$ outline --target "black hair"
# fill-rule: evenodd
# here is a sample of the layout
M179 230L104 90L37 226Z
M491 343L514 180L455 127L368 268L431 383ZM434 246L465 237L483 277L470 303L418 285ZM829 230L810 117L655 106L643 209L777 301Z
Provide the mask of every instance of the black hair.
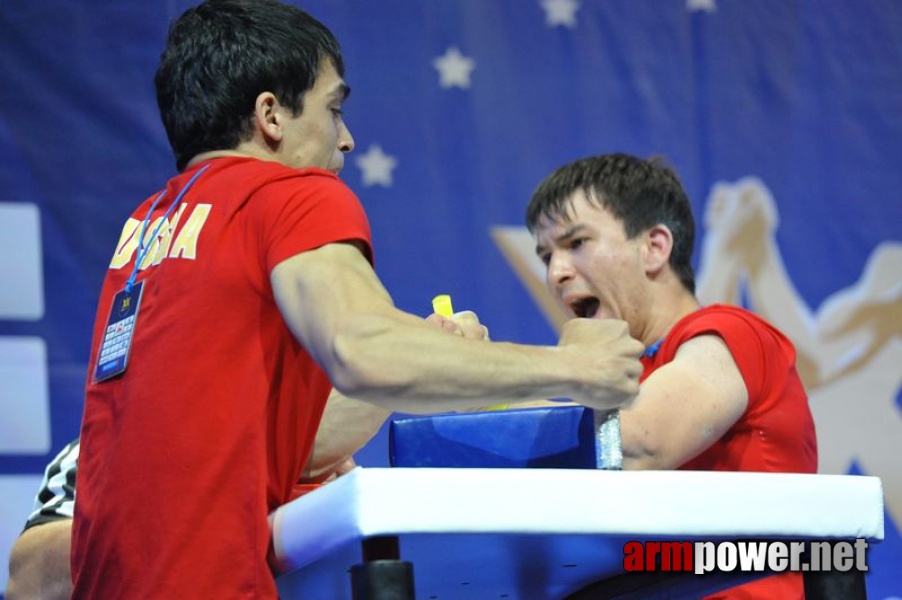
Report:
M186 11L170 26L166 44L154 79L159 111L180 172L196 154L212 150L231 149L250 137L256 98L261 92L270 91L297 116L303 110L303 94L313 87L321 65L325 59L331 60L340 76L345 72L340 46L330 30L303 10L276 0L209 0Z
M526 225L534 234L542 219L568 219L573 194L581 189L589 200L610 211L623 225L627 238L631 239L659 223L666 225L672 233L673 243L669 264L689 293L695 293L695 276L690 262L694 245L695 225L690 202L675 172L659 157L644 159L621 153L615 153L584 158L560 167L542 181L533 194L526 210Z

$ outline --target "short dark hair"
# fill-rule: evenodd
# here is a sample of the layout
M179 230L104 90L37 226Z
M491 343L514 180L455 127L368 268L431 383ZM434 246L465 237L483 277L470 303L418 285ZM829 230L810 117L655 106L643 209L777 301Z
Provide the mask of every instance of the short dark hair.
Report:
M340 46L330 30L303 10L276 0L209 0L184 12L170 27L165 47L154 79L159 110L180 172L197 153L234 148L251 134L255 100L260 93L270 91L297 116L303 110L303 94L312 88L323 60L330 59L339 75L345 74Z
M588 200L610 211L623 225L627 238L632 238L658 224L664 224L672 231L673 247L668 263L689 293L695 293L695 279L691 261L695 235L695 225L690 202L675 172L659 157L644 159L621 153L615 153L580 159L557 169L542 181L533 194L526 210L526 223L531 233L535 233L541 219L569 218L572 195L579 190L584 192Z

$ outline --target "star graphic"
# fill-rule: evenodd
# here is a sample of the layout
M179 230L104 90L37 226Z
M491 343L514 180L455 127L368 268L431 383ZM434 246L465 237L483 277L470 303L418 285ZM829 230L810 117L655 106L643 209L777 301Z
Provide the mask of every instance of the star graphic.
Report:
M579 0L541 0L541 4L546 13L546 24L550 27L563 25L572 28L576 27L576 12L580 6Z
M471 73L475 67L475 61L461 54L457 47L451 46L446 51L444 55L433 60L434 67L439 71L440 77L440 84L442 88L448 88L456 86L465 89L470 87L470 77Z
M392 176L392 171L397 165L397 160L393 157L384 153L380 145L376 144L371 144L366 153L356 158L356 164L362 170L363 185L367 186L380 185L384 187L391 187L393 183Z
M692 12L702 11L711 13L716 11L716 0L686 0L686 9Z

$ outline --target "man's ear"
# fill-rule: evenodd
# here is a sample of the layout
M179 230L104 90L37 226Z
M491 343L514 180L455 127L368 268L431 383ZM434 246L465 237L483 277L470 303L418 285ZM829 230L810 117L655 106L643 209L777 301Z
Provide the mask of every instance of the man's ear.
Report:
M663 224L656 224L645 232L645 264L646 272L651 273L658 273L669 264L669 260L673 247L673 235L669 227Z
M278 100L272 92L262 92L257 97L255 103L254 121L256 130L257 128L266 140L268 144L275 144L281 141L283 136L281 106Z

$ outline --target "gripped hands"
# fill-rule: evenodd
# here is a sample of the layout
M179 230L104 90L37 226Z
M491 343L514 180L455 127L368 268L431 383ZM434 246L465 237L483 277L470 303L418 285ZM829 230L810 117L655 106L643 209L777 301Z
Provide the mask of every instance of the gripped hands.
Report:
M576 373L577 380L582 382L582 394L571 398L576 402L595 409L608 410L628 404L639 392L638 380L642 372L642 366L639 359L645 349L643 344L630 336L627 322L615 319L599 320L577 318L567 321L563 326L558 345L567 352Z

